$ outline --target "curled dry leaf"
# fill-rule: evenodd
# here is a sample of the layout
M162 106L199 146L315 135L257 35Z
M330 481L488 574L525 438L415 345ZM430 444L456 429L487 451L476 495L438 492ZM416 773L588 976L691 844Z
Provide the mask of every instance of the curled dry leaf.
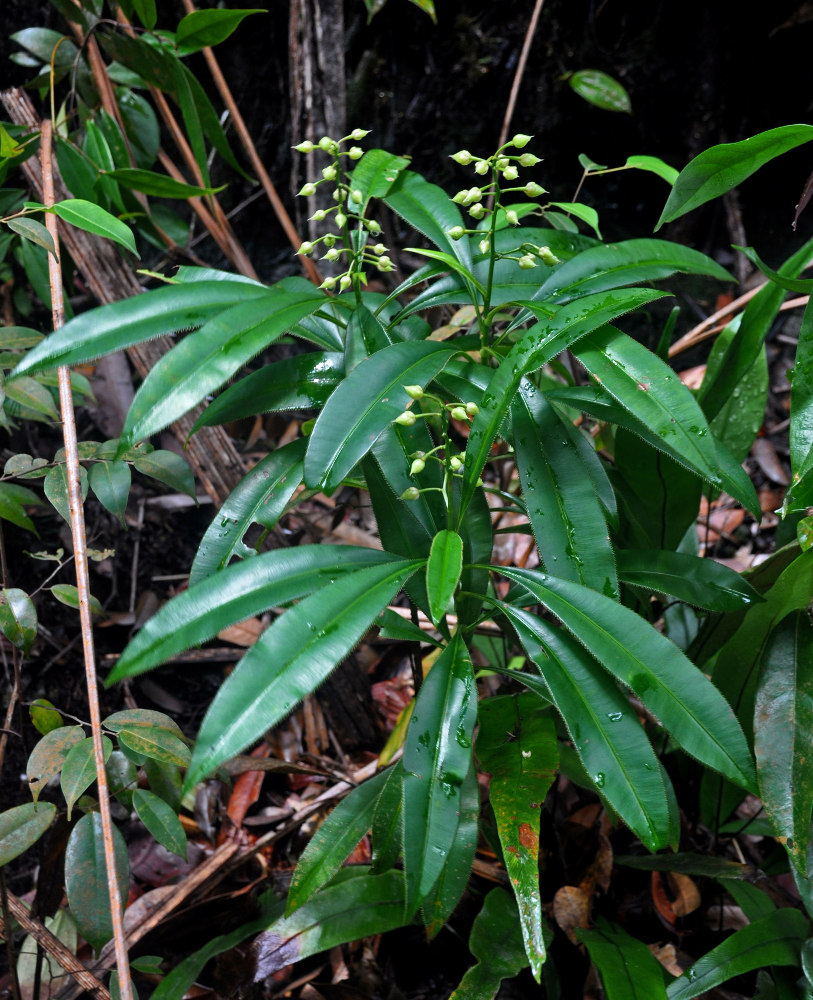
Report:
M579 943L575 935L575 928L585 929L589 927L592 896L581 887L565 885L561 887L556 894L553 901L553 914L557 924L575 946Z

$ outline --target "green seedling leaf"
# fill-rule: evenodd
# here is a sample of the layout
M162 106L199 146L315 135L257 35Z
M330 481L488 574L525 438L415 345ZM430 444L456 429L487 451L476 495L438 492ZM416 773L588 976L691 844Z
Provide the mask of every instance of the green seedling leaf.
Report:
M255 13L268 13L263 9L211 9L192 12L184 16L176 29L175 40L180 55L186 55L207 47L215 46L228 38L246 16Z
M575 929L576 937L586 946L591 959L600 974L607 1000L666 1000L667 996L663 974L660 964L646 945L604 919L598 918L596 930Z
M34 726L43 736L63 726L63 720L61 714L49 700L41 698L33 701L29 707L29 716Z
M730 397L722 406L709 425L716 438L730 449L735 460L741 463L748 454L764 421L769 379L766 351L764 344L759 350L754 362L733 389ZM717 377L719 366L724 363L728 349L737 334L742 319L741 315L734 319L716 339L707 363L705 379L712 383Z
M411 621L391 609L384 609L377 618L375 623L379 630L379 637L383 639L389 639L397 641L409 641L423 643L433 643L437 645L437 640L434 640Z
M758 169L775 157L813 139L813 126L804 124L783 126L770 130L736 143L718 145L706 150L693 159L679 174L656 227L656 231L665 223L673 221L703 204L735 188Z
M187 789L234 755L239 753L291 711L300 700L315 689L351 650L372 624L380 611L423 564L419 561L393 560L357 570L329 583L282 614L262 635L221 687L202 722L186 781ZM316 581L311 577L309 591Z
M54 205L52 211L66 222L88 232L110 239L122 246L138 257L133 233L127 225L98 205L82 199L67 199Z
M89 486L98 499L102 506L117 518L122 527L126 527L125 515L131 483L130 465L126 462L116 461L94 463L89 470Z
M16 647L22 650L24 655L28 656L37 634L37 620L36 611L33 603L26 592L18 588L0 589L0 632Z
M715 611L738 611L763 601L762 596L739 574L722 564L685 553L653 550L619 550L617 557L619 577L625 583L659 593L670 595L695 606Z
M528 964L518 926L516 905L511 896L503 889L495 888L489 892L473 925L469 942L470 951L478 960L477 964L468 969L460 983L451 996L450 1000L491 1000L495 997L503 979L515 977Z
M101 818L98 813L89 813L81 818L71 832L65 854L65 880L68 903L81 934L97 953L113 935L108 885L110 877L106 867ZM115 872L111 874L116 880L123 909L128 896L129 868L126 843L115 825L112 829L115 864Z
M184 734L175 721L163 713L152 710L142 709L127 709L112 714L103 720L102 725L111 732L118 733L123 729L134 730L141 728L165 730L183 740Z
M810 933L808 921L800 911L789 908L777 910L737 931L693 965L679 978L670 984L667 990L668 1000L692 1000L731 978L753 970L771 966L799 966L801 946Z
M122 728L118 734L119 744L124 748L144 757L156 760L162 763L185 767L189 765L191 754L186 744L172 733L162 729L145 726L140 726L136 728Z
M155 197L176 199L211 196L225 189L225 185L216 188L195 186L176 180L169 176L144 169L131 167L104 171L103 176L116 181L124 187Z
M591 207L582 203L568 202L550 202L550 204L560 209L569 215L573 216L587 224L595 233L598 239L601 239L601 234L599 228L599 217L597 211Z
M442 530L433 537L429 558L426 569L426 583L431 615L434 624L438 625L448 609L460 579L463 561L463 540L455 531Z
M333 810L320 826L304 850L294 871L286 905L286 917L307 902L312 896L332 879L372 825L375 808L382 790L390 775L389 771L383 771L351 791L347 797Z
M806 610L798 610L787 616L772 632L763 656L755 701L754 744L761 800L778 838L784 844L801 875L807 876L806 858L813 807L813 782L806 760L813 737L813 626Z
M81 605L81 600L79 592L76 586L68 584L57 584L48 589L59 602L68 606L78 609ZM104 610L98 599L90 595L88 603L93 614L103 614Z
M667 164L659 158L647 155L634 155L628 157L625 166L629 168L639 169L655 173L669 184L673 186L680 172Z
M752 247L747 247L732 245L732 249L738 250L761 272L772 281L785 290L797 294L810 294L813 289L813 279L802 279L785 277L780 273L772 269L763 261Z
M0 867L17 857L34 844L49 827L56 815L56 807L50 803L39 804L32 802L5 811L0 814Z
M542 930L543 922L539 882L539 829L540 813L545 797L558 769L558 750L556 732L551 716L540 712L538 699L532 694L491 698L480 704L476 752L482 768L491 774L489 797L495 815L506 868L516 899L526 954L535 978L539 983L546 953Z
M571 88L588 103L605 110L632 114L632 109L629 95L623 86L611 76L598 70L587 69L579 71L568 77L568 82Z
M404 815L404 854L409 912L414 912L423 902L438 880L458 831L461 803L461 787L470 767L472 755L472 735L477 713L476 689L470 657L460 634L456 633L452 640L436 661L420 689L410 721L403 755Z
M369 149L358 162L352 173L352 188L362 193L362 199L359 209L360 214L364 214L370 199L384 197L392 186L401 172L409 166L409 158L400 157L381 149Z
M59 416L53 396L45 386L35 379L27 376L22 376L5 381L3 387L6 398L22 406L56 420Z
M186 860L187 846L186 835L183 827L175 811L157 795L149 791L136 788L132 794L133 806L140 820L156 841L172 853Z
M140 472L163 483L172 489L189 496L195 498L195 491L194 476L187 462L179 455L174 452L166 450L157 450L137 458L133 462L134 467Z
M56 248L52 236L43 224L33 219L26 217L20 217L7 220L5 224L13 231L24 238L42 247L56 258Z
M60 773L69 751L86 738L82 726L61 726L44 736L36 745L30 754L26 767L26 777L35 803L40 792L52 777Z
M322 544L264 553L251 560L227 566L215 576L202 580L170 601L147 622L128 645L108 679L109 683L144 672L185 650L209 640L226 627L300 598L361 568L396 562L391 555L368 548Z
M804 497L810 486L810 474L813 469L813 308L807 303L799 333L795 362L792 372L790 431L790 451L792 475L790 494L798 493ZM786 499L786 509L794 509L792 502Z
M755 782L752 758L742 730L729 705L720 693L673 643L633 612L600 594L576 584L532 571L503 567L498 572L524 587L552 612L590 653L623 683L631 688L686 752L741 786L753 791Z
M50 468L44 479L43 486L45 495L57 511L70 526L71 517L66 465L60 464ZM84 501L88 492L88 476L84 466L79 466L81 496Z
M41 504L42 502L38 496L26 488L6 483L0 483L0 518L4 519L37 535L34 524L25 512L22 504Z
M93 742L92 737L86 737L70 748L63 761L61 773L61 787L67 803L67 817L70 821L72 808L78 799L96 779L96 771ZM105 762L109 757L113 748L110 740L102 735Z

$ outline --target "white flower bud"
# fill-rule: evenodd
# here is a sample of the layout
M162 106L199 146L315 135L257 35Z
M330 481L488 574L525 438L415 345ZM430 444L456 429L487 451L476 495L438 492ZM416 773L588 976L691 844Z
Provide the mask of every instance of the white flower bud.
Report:
M416 458L412 463L410 469L410 475L417 475L424 471L426 464L424 458Z
M470 152L465 149L451 155L451 158L460 165L465 166L470 164L474 158Z
M420 400L424 395L424 390L420 385L414 384L416 385L407 385L403 387L412 400Z
M542 161L541 159L530 153L523 153L519 158L520 165L524 167L531 167Z
M482 190L478 187L472 187L466 194L463 204L466 205L472 204L481 200L483 196Z
M512 209L505 210L506 219L509 224L516 227L519 223L519 219L516 211Z
M545 193L545 189L535 182L528 182L523 189L526 195L531 198L539 197L541 195Z
M351 278L347 273L346 275L341 276L339 284L340 290L344 291L353 283Z
M518 171L516 167L512 165L510 165L503 170L503 178L508 181L515 181L518 177Z
M301 190L298 192L298 196L310 197L316 193L316 184L308 182L302 186Z
M463 227L458 225L451 228L446 234L452 239L456 241L460 239L464 236L466 231Z
M516 133L512 138L511 143L515 148L524 148L531 139L532 136L520 133Z
M366 137L370 130L367 130L359 128L355 128L350 134L350 138L355 141L359 141Z
M412 486L409 487L402 493L400 498L406 501L413 501L418 499L420 495L420 490L416 487Z
M330 247L324 255L324 259L330 261L334 261L339 259L340 254L339 250Z
M535 257L530 254L522 255L518 260L518 264L521 269L531 269L538 265L537 264Z
M363 195L360 189L353 189L350 193L350 199L356 204L361 204L363 200Z
M326 212L320 209L315 212L311 218L311 221L322 221L326 216Z
M482 218L485 214L485 207L479 202L471 206L469 210L469 214L474 218L478 220Z
M338 144L332 139L324 135L319 141L318 144L319 148L328 153L335 154L338 150Z
M310 241L304 241L297 252L298 254L307 255L311 254L314 248L314 244Z
M357 146L352 146L347 152L348 158L355 161L361 158L363 154L363 150Z
M332 290L336 285L336 277L326 277L319 287L325 290Z
M383 255L386 251L385 245L381 243L377 243L373 248L373 253L379 256Z
M468 196L468 190L460 190L453 196L452 201L457 204L463 204L466 200Z
M373 220L365 220L364 224L369 233L373 235L378 235L381 231L381 226L377 221Z
M477 404L471 401L465 403L465 408L468 415L472 417L476 416L479 412L479 408Z
M333 200L340 204L344 201L345 193L341 188L336 188L332 193Z
M335 220L336 224L339 228L343 228L347 222L347 216L341 211L336 213Z
M337 176L337 171L335 165L331 164L323 168L322 174L325 180L331 181L335 180Z
M407 427L413 426L416 422L416 416L411 410L404 410L399 416L394 419L394 423Z
M381 272L388 272L394 269L393 261L387 256L385 255L380 257L376 263L377 269Z
M503 156L497 158L495 162L495 166L497 170L503 170L508 166L510 162L508 158Z
M544 263L549 266L554 266L562 262L547 246L537 247L537 254Z
M334 234L328 233L323 237L323 241L328 248L333 247L336 241L336 238Z
M454 456L450 457L449 463L450 467L454 472L458 472L463 466L463 462L460 456Z
M456 406L451 409L450 414L453 420L464 421L467 419L467 414L465 408L462 406Z
M490 241L487 239L482 239L478 245L479 249L482 254L487 254L490 249Z
M489 169L489 163L485 160L479 160L475 165L474 171L479 175L484 175L488 173Z
M310 153L316 148L313 143L309 140L305 140L297 145L293 147L293 148L302 153Z

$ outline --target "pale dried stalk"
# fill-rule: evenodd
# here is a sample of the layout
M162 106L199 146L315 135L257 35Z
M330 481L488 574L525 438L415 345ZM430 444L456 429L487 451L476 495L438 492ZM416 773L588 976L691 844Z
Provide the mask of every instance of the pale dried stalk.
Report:
M86 682L93 743L104 851L120 990L122 1000L132 1000L132 989L123 929L122 906L116 874L113 829L106 776L90 605L89 572L78 454L78 446L69 367L61 365L58 369L59 393L66 461L66 475L79 600L79 610L86 675ZM53 328L57 330L64 325L64 306L59 253L57 218L53 213L46 213L46 225L56 247L56 255L48 253ZM41 140L41 156L44 205L51 206L54 202L54 188L52 164L52 123L46 118L42 123Z
M519 90L524 74L531 45L536 29L544 0L536 0L533 12L526 33L514 77L505 114L498 144L499 148L505 144L518 97Z

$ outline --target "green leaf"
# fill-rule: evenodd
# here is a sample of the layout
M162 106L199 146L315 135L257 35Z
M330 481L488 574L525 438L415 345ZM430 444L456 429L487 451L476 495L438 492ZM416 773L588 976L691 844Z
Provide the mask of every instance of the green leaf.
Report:
M155 0L132 0L134 10L138 16L142 24L148 31L152 31L155 27L157 20L156 4Z
M24 655L28 656L37 634L37 619L35 607L27 593L19 588L0 589L0 632L16 647L22 650Z
M344 546L318 545L279 550L262 554L253 559L226 567L215 576L202 580L167 603L142 628L128 645L108 679L108 683L145 672L185 650L209 640L226 627L302 597L360 568L397 562L391 555L368 548Z
M29 706L29 716L34 727L43 735L62 727L64 723L61 714L53 703L46 699L40 698L34 700Z
M813 466L813 308L807 303L799 332L795 361L791 376L792 381L790 423L790 452L792 475L790 498L785 504L787 509L795 509L792 503L793 493L803 494L809 487L809 476Z
M80 932L97 953L113 935L109 893L109 877L106 866L101 819L99 813L90 813L81 818L71 832L65 854L65 880L68 903ZM113 876L116 880L123 911L128 896L129 868L126 843L115 825L112 830L115 864Z
M43 487L45 495L57 511L70 526L71 518L66 466L65 464L58 464L49 470L43 481ZM88 476L84 466L79 466L81 495L83 501L86 497L88 490Z
M32 802L5 811L0 814L0 867L17 857L34 844L51 824L56 815L56 807L50 803L39 804Z
M111 714L102 721L102 725L111 732L118 733L124 729L132 730L142 728L166 730L183 740L184 735L179 726L168 716L163 713L146 709L127 709Z
M577 72L568 77L568 82L571 88L587 102L604 110L627 113L632 114L632 109L630 99L626 90L619 82L609 75L598 70L586 69Z
M48 588L52 594L59 602L71 607L78 609L81 605L81 601L78 589L76 586L68 584L57 584ZM88 603L93 614L102 614L104 609L98 600L90 594Z
M539 827L541 810L548 790L558 770L558 749L555 729L551 715L541 713L538 699L532 694L517 696L501 696L483 701L479 708L479 730L476 746L477 756L483 769L491 774L489 797L495 815L506 868L517 903L525 949L534 976L539 983L546 954L542 931L542 907L539 886Z
M134 459L133 465L139 472L163 483L172 489L189 496L194 499L196 495L193 473L183 457L171 451L161 449L142 455Z
M527 964L522 938L519 932L516 906L511 896L504 889L496 888L489 892L473 925L469 942L470 951L478 960L477 964L468 969L460 983L451 996L450 1000L491 1000L497 994L502 980L516 976Z
M4 221L8 228L24 238L42 247L56 258L56 246L50 233L42 223L27 217L19 217Z
M52 394L46 387L33 378L23 376L7 380L3 387L6 397L16 403L56 420L59 416Z
M597 211L591 207L582 203L570 202L550 202L551 205L561 209L566 213L586 223L595 233L598 238L601 239L601 234L599 230L599 217Z
M755 789L753 762L743 733L729 705L718 691L675 645L632 611L596 592L567 581L532 571L503 567L498 572L528 589L615 677L630 687L687 753L749 790Z
M426 583L432 622L438 625L448 609L460 579L463 561L463 541L457 533L449 530L441 530L433 538L426 570Z
M180 54L185 55L198 51L203 48L217 45L228 38L246 16L255 13L268 13L263 9L211 9L209 10L193 11L182 18L176 30L175 40Z
M527 611L503 605L502 609L514 627L526 652L542 672L542 676L510 671L511 676L547 701L552 698L566 725L587 777L596 791L651 851L669 843L670 831L668 804L656 756L627 699L599 664L568 635Z
M43 334L31 329L25 327L11 326L0 327L0 349L12 351L21 350L35 346L44 339Z
M456 634L434 664L419 691L408 729L403 755L404 815L404 854L408 902L407 909L411 914L423 902L437 882L457 833L461 800L461 787L468 772L472 756L472 735L477 713L476 687L470 658L460 634Z
M337 873L342 865L371 827L375 810L380 794L390 775L390 771L383 771L352 790L342 802L336 806L321 824L302 853L293 874L286 906L286 917L303 905Z
M107 761L106 770L110 792L128 811L132 812L132 801L133 791L137 788L138 780L138 770L135 764L121 750L114 750Z
M404 386L415 385L426 386L456 350L434 342L414 341L394 344L381 350L358 364L330 396L313 429L305 459L305 482L309 488L320 488L330 495L368 451L379 436L411 402Z
M125 516L131 483L131 475L129 463L117 461L115 462L100 462L92 464L88 475L90 488L104 507L117 518L122 527L126 528Z
M409 158L400 157L381 149L369 149L359 161L352 172L352 188L361 192L362 196L359 213L364 214L371 198L383 198L397 179L398 175L409 166Z
M158 796L151 792L136 788L132 794L133 806L141 821L155 840L172 853L186 860L187 852L187 843L184 829L175 811Z
M189 765L191 755L186 743L167 730L155 727L141 726L135 728L122 728L117 735L120 746L137 754L163 763L185 767Z
M64 221L80 229L112 240L139 257L132 232L127 225L96 204L82 199L66 199L53 205L52 211Z
M615 855L616 864L635 869L647 871L670 871L692 876L723 879L727 880L726 887L731 880L752 880L758 877L758 870L753 866L743 864L720 857L682 852L678 853L647 856L635 855Z
M128 167L105 171L104 176L116 181L126 188L146 194L152 197L183 199L213 195L223 190L226 185L214 188L191 185L163 174L140 168Z
M779 839L785 846L802 876L806 876L806 855L813 810L813 779L806 760L813 735L813 626L806 610L798 610L785 617L772 632L763 655L755 701L754 745L761 798L767 815Z
M403 767L399 760L395 765L386 771L387 779L384 787L381 791L375 806L372 824L372 874L381 874L395 867L403 853ZM398 721L398 728L404 727L404 717L407 724L414 702L414 698Z
M0 483L0 518L8 521L37 535L35 525L25 512L23 503L39 504L42 502L37 495L25 488L6 483Z
M765 345L759 349L755 362L742 377L709 425L716 438L723 442L731 451L736 461L741 462L745 459L764 422L768 391L769 377ZM742 315L736 317L716 339L708 360L704 378L711 383L716 379L718 366L724 362L728 349L740 326Z
M810 933L808 921L799 910L784 908L751 923L736 932L694 964L678 979L671 983L667 990L668 1000L692 1000L731 978L753 970L771 966L799 966L801 946Z
M26 777L35 803L40 792L52 777L60 773L68 752L85 738L82 726L61 726L48 733L36 744L29 757L26 767Z
M629 168L639 169L653 172L666 181L673 186L680 172L667 164L659 158L647 155L634 155L628 157L625 166Z
M715 611L737 611L763 601L763 597L739 574L721 563L684 553L661 550L620 550L617 555L619 577L623 582L655 592L666 594L699 607Z
M63 762L61 770L61 786L67 805L67 818L70 822L72 808L79 798L96 779L96 771L93 742L91 736L83 739L70 748ZM113 748L110 740L102 735L105 762L109 757Z
M656 958L645 944L603 918L599 918L595 930L576 929L575 933L579 941L585 945L593 963L599 971L607 1000L666 1000L667 996L662 969Z
M239 302L267 294L265 286L244 281L228 281L208 281L167 286L83 313L66 324L27 354L17 367L16 373L31 373L65 365L81 363L166 333L200 325L213 315Z
M813 139L813 126L804 124L781 126L736 143L717 145L699 154L680 172L655 229L676 219L708 201L717 197L736 187L763 165L775 157Z
M189 585L193 585L221 570L228 565L233 556L253 556L257 552L244 544L243 538L252 523L258 523L268 530L274 527L302 480L303 460L308 439L303 438L293 441L267 456L254 466L229 495L201 540L190 572Z
M263 634L222 685L202 722L186 781L188 789L235 754L241 751L288 714L299 701L314 690L352 649L371 625L379 612L422 564L414 561L398 560L359 569L319 589L282 614ZM312 574L309 589L313 590L314 578ZM334 561L332 577L337 577ZM220 583L220 576L210 581Z

